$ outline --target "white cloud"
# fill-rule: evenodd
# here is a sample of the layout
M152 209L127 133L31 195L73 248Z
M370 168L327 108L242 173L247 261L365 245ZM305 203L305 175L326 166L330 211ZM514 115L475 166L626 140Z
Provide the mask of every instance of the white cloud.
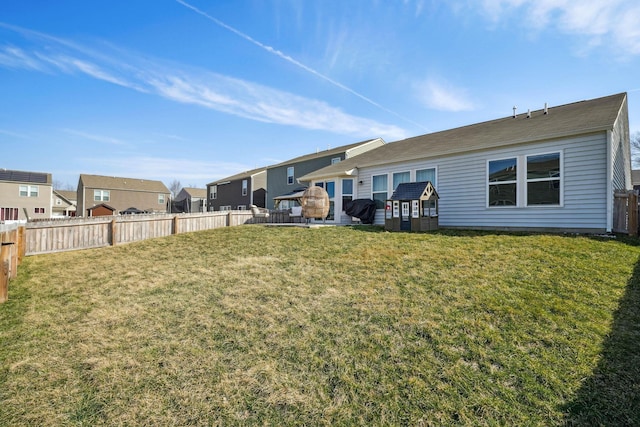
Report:
M86 132L76 130L72 129L62 129L65 133L76 136L86 139L98 142L115 145L124 145L124 142L118 139L107 136L94 134Z
M426 80L414 84L415 93L419 101L428 107L436 110L457 112L473 110L474 106L467 95L466 90L455 87L448 83L431 79Z
M635 55L640 54L640 4L635 0L584 0L580 1L568 0L538 0L534 1L516 0L483 0L482 5L482 11L494 22L509 22L513 20L513 15L517 13L524 13L524 18L529 27L536 30L543 30L547 28L554 28L564 33L577 35L587 38L586 44L592 47L605 45L614 47L618 54L628 54Z
M163 64L159 61L144 60L135 55L112 48L117 53L109 57L107 48L97 53L83 46L38 33L10 28L30 39L35 39L36 43L29 50L5 48L0 51L0 66L50 72L61 72L69 74L79 72L92 78L144 93L153 93L168 100L195 105L252 120L308 129L314 129L361 137L379 136L390 139L398 139L406 137L405 131L397 126L384 124L365 118L351 115L320 101L303 97L284 91L268 87L252 82L201 70L195 70L180 66ZM37 43L42 40L46 43L46 48Z

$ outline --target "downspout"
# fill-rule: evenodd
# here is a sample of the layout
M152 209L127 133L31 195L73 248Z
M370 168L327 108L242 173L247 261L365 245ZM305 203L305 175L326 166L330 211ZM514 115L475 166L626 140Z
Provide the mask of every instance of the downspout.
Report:
M612 131L607 129L606 138L606 160L607 166L606 177L607 175L606 184L606 232L611 233L613 229L613 210L614 198L613 179L612 136Z

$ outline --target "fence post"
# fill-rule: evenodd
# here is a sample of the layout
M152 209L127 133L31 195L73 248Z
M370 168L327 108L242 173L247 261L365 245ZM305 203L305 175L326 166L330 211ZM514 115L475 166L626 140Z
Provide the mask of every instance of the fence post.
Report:
M115 218L111 220L110 227L110 242L111 246L115 246L116 244L116 230L117 226L116 224L116 220Z
M8 299L8 285L10 270L10 265L11 243L0 243L0 303L5 303Z
M178 222L179 220L177 215L176 214L173 218L172 223L172 234L178 234Z
M631 236L638 236L638 196L635 191L631 191L627 194L629 195L628 202L628 234Z
M18 229L18 238L17 242L18 246L18 264L20 265L26 253L26 230L25 226L20 226Z

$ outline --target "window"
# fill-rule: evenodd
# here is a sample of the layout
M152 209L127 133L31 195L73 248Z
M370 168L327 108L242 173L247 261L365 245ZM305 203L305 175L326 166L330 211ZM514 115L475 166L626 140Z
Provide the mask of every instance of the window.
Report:
M106 202L110 200L110 191L108 190L94 190L94 201L99 201Z
M527 157L527 205L560 205L560 153L550 153L552 154L533 155Z
M341 162L341 158L339 157L335 157L337 158L332 158L331 160L331 164L335 164Z
M248 187L248 182L246 179L242 181L242 196L246 196L247 195Z
M343 179L342 182L342 209L344 212L345 206L348 202L349 202L353 200L353 179Z
M489 206L517 206L517 158L510 158L508 159L489 161L488 166Z
M37 214L44 214L45 212L45 208L34 208L34 213Z
M217 199L217 185L214 185L210 187L210 192L209 197L211 200L216 199Z
M158 204L164 204L165 202L165 194L158 194Z
M375 201L377 209L384 209L386 200L388 195L387 192L387 188L388 184L387 179L387 174L383 175L376 175L372 177L372 199Z
M488 161L488 207L503 206L516 206L520 207L537 206L560 206L562 202L561 186L562 174L562 152L527 155L504 159Z
M292 166L287 168L287 184L290 185L294 184L294 167Z
M221 206L220 208L220 211L231 211L231 206L229 205L225 206Z
M39 187L37 186L25 185L20 185L19 188L19 196L22 197L38 197L39 193Z
M416 170L416 182L423 182L430 181L434 186L435 188L436 184L436 172L435 168L430 168L428 169Z
M18 208L12 208L0 207L0 221L7 221L18 220Z
M401 172L397 173L393 173L393 188L394 192L395 190L399 184L404 183L410 182L410 173L408 172Z
M248 209L247 208L246 205L238 205L237 208L237 210L243 211Z

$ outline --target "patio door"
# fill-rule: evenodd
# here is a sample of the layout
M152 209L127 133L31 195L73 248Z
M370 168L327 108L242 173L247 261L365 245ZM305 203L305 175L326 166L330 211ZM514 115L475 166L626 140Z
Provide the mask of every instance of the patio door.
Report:
M335 181L325 181L323 182L317 182L316 185L317 186L324 188L328 195L329 199L329 212L327 216L326 220L333 221L335 218Z

